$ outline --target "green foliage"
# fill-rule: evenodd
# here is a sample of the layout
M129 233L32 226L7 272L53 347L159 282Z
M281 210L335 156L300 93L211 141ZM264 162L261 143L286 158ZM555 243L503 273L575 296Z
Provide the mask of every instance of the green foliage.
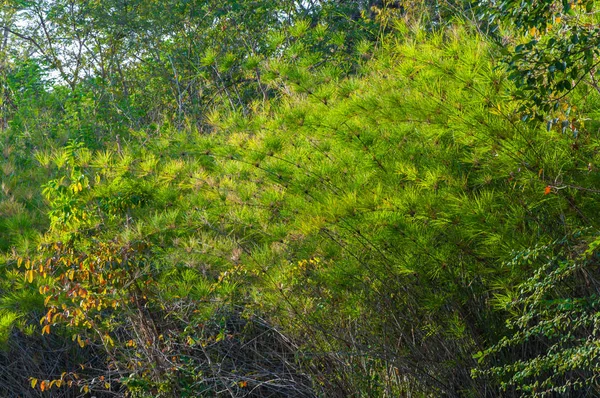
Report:
M497 337L503 321L489 305L492 287L514 285L530 272L528 267L502 265L512 249L529 247L542 237L554 239L579 226L581 211L595 221L593 195L588 189L598 177L580 166L595 160L595 142L585 135L574 138L523 123L513 114L517 107L504 97L509 81L488 62L488 48L476 37L457 27L432 36L400 27L405 33L364 67L372 70L363 78L342 79L334 68L281 64L285 73L273 76L273 83L288 95L275 110L258 111L251 119L233 111L214 116L213 135L166 129L148 143L143 135L124 149L87 155L85 150L73 158L69 148L55 155L53 162L67 167L66 178L47 185L54 228L45 240L49 246L72 241L74 253L52 248L47 256L68 260L87 255L101 263L118 251L135 261L108 271L132 270L116 279L102 276L117 295L131 282L140 283L145 306L165 315L194 323L197 315L181 313L180 307L197 308L201 317L211 317L220 307L201 303L245 303L249 309L268 314L296 340L304 342L298 352L326 352L319 361L308 355L304 366L333 366L336 371L313 376L321 383L371 395L402 392L407 382L384 375L390 369L409 376L415 390L432 393L483 391L487 386L469 378L474 348ZM117 319L98 313L98 324L110 322L109 335L123 358L131 358L131 350L122 349L126 340L115 339L119 319L132 323L131 295L121 296ZM129 370L151 390L172 377L132 364ZM88 279L82 274L86 296L103 284L99 279ZM52 277L66 282L63 293L72 289L57 267ZM348 351L361 353L361 361L338 355ZM143 242L142 258L128 251ZM79 190L79 180L92 184L89 192ZM157 342L157 351L169 350Z
M521 122L515 114L518 105L506 101L505 90L511 87L505 76L488 62L486 45L457 28L433 36L411 31L379 54L378 60L367 65L373 72L363 79L337 80L325 71L308 79L291 80L284 89L296 93L283 103L278 113L260 116L253 127L236 128L237 116L221 127L222 135L229 130L232 157L226 173L234 175L239 196L232 196L232 206L238 203L269 220L269 233L274 241L269 251L260 250L254 271L271 273L253 294L260 307L279 314L276 318L311 343L306 351L361 352L369 363L361 372L366 375L392 367L415 378L424 390L437 394L452 391L484 391L486 385L473 383L467 370L473 348L495 338L502 325L499 318L488 306L492 290L498 283L509 286L524 278L529 268L501 265L513 248L530 246L543 236L555 238L579 224L576 208L594 200L582 188L596 186L596 177L580 167L594 157L595 144L574 151L573 138ZM350 381L336 380L350 391L369 391L366 395L378 395L402 385L391 378L366 388L357 377ZM326 266L305 268L305 259L324 258ZM359 365L348 359L334 358L342 367ZM591 208L585 214L598 222ZM324 374L325 380L336 376Z
M479 33L482 26L451 22L455 14L468 20L472 9L464 2L403 1L301 2L244 1L220 2L39 2L23 4L22 18L36 21L28 33L11 21L9 67L3 69L2 94L11 104L2 108L0 219L0 338L4 345L0 365L9 364L19 350L30 354L18 362L15 392L26 386L32 395L51 389L76 394L127 394L140 397L211 396L226 392L233 396L501 396L523 394L575 393L574 387L595 388L595 275L598 218L598 94L592 84L566 88L556 84L574 71L588 73L585 57L548 77L539 66L565 51L560 33L582 28L596 17L588 10L571 11L540 3L524 16L528 4L508 2L489 12L549 36L514 49L513 73L505 73L496 62L498 49ZM531 99L532 113L543 114L546 99L560 104L544 125L524 117L523 103L514 98ZM40 351L42 365L32 372L33 350ZM520 72L533 74L533 82L520 80ZM562 20L542 25L548 15ZM50 348L63 347L51 361Z
M11 26L10 37L40 60L43 65L69 87L75 99L84 94L91 103L89 107L77 99L77 111L68 109L79 115L79 121L91 122L85 134L102 132L103 137L127 134L126 126L137 130L151 123L162 124L166 119L180 127L192 125L207 129L205 117L213 108L250 109L253 101L264 101L274 95L262 78L262 66L277 57L292 62L300 56L314 63L325 62L350 68L355 64L352 54L356 44L363 39L375 39L378 24L366 17L353 20L349 14L359 6L324 2L299 3L291 0L194 1L145 2L135 0L124 5L118 1L87 2L45 1L26 3L19 14L23 27ZM102 140L97 136L85 143L91 146ZM94 111L93 115L83 116L84 111Z
M509 266L521 266L525 264L541 264L532 277L519 286L512 295L504 299L507 310L515 315L507 322L511 332L496 344L478 355L479 361L491 367L482 371L475 371L476 375L493 375L501 380L501 388L517 391L521 396L598 395L599 387L596 376L600 358L597 340L598 308L600 304L597 280L598 238L593 239L589 245L579 235L546 245L542 245L517 254Z
M45 313L41 320L42 334L55 333L71 337L82 348L98 343L105 348L108 365L113 382L108 383L108 375L84 379L85 373L64 374L54 380L59 384L76 383L78 387L101 393L107 389L127 388L135 393L147 393L153 396L190 396L191 391L216 391L237 382L241 391L285 391L287 387L261 386L271 374L257 373L255 369L261 363L245 362L244 356L256 354L242 345L248 330L236 323L231 329L225 326L239 316L237 311L227 310L243 292L227 276L229 267L237 263L241 250L230 224L222 222L215 232L215 224L223 214L222 195L204 182L210 178L202 167L211 168L211 162L198 162L191 156L185 161L175 159L185 150L202 154L209 142L199 133L192 141L187 132L177 135L170 132L159 144L160 158L142 146L131 144L128 149L135 152L110 153L105 151L93 152L74 141L49 157L37 156L56 166L60 177L48 182L43 189L49 205L50 227L37 248L21 260L27 281L35 283L44 297ZM232 358L232 374L222 375L212 366L213 361L222 362L230 344L240 351L240 360ZM278 344L278 336L266 326L247 319L243 324L262 328L256 339L264 344ZM298 381L290 380L290 389L307 389ZM275 350L269 360L280 361ZM230 311L231 315L219 315L221 311Z
M598 39L600 30L596 11L597 1L549 1L527 2L507 0L498 2L480 1L482 10L492 26L501 21L515 28L518 34L514 39L504 36L507 65L512 79L520 90L515 93L521 99L525 101L522 109L526 114L536 116L541 119L547 114L560 108L567 94L574 90L582 80L597 88L596 76L596 67L598 63Z

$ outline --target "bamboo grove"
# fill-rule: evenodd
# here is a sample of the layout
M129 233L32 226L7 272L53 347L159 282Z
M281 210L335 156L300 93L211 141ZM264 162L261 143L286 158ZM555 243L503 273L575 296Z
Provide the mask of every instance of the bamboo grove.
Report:
M9 397L213 397L443 397L595 396L600 393L598 336L600 224L599 88L596 84L598 5L595 1L496 2L424 1L117 1L41 1L1 1L0 184L0 394Z

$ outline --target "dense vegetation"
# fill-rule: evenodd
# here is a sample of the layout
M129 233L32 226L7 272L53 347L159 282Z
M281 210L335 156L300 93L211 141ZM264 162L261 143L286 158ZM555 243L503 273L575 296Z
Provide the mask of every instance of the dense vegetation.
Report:
M600 220L600 89L597 83L599 21L596 1L487 2L435 1L294 1L290 0L156 1L0 0L0 392L3 396L260 397L430 397L599 396Z

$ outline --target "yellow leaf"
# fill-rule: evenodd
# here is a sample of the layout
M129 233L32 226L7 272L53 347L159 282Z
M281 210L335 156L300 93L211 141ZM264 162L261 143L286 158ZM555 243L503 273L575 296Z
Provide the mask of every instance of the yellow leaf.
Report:
M104 384L105 389L109 390L110 388L110 383L106 382Z
M50 325L45 325L42 329L42 334L50 334Z
M79 335L77 335L77 341L80 347L83 348L85 346L85 342L83 341Z
M31 388L35 388L36 384L37 386L38 379L34 378L30 378L30 382Z

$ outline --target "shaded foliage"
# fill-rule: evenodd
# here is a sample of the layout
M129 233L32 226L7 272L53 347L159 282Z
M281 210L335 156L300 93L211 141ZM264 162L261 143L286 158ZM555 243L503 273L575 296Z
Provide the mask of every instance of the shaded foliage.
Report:
M552 1L524 2L508 0L496 2L481 1L483 11L491 24L496 25L500 20L516 28L520 35L512 39L506 35L502 38L505 42L506 60L511 77L519 89L514 95L525 101L522 110L526 114L541 119L553 110L559 110L567 94L574 90L581 82L586 82L598 89L596 74L596 68L598 64L598 40L600 29L597 16L597 1ZM565 116L561 121L570 119Z
M479 355L481 361L496 365L479 374L493 374L502 379L502 389L513 389L529 396L554 396L597 395L599 388L596 375L600 357L597 347L598 278L596 272L598 239L592 239L588 247L585 239L578 235L518 253L510 265L518 266L524 263L542 263L531 278L526 281L513 294L503 298L509 311L517 315L508 322L512 332L492 347ZM491 358L502 358L498 362Z

